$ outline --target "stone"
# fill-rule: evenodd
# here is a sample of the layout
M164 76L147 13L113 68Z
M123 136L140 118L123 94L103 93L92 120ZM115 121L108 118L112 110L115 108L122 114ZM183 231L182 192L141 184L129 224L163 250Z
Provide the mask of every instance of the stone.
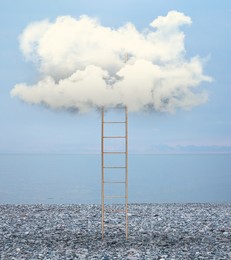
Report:
M16 259L72 260L77 259L105 260L122 259L134 260L141 259L206 259L231 259L231 250L230 235L231 219L226 217L231 215L231 204L198 204L132 204L128 206L133 215L129 219L129 239L125 240L124 216L115 213L113 218L107 217L108 224L113 220L113 227L105 227L105 233L104 240L101 239L101 205L0 205L0 256L1 260ZM109 206L121 209L120 205Z

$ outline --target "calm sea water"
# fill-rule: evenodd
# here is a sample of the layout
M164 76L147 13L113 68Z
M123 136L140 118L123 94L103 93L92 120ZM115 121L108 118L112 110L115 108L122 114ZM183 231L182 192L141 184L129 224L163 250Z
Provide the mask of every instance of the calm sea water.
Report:
M43 155L0 155L0 204L11 203L21 204L26 203L45 203L49 204L58 203L101 203L101 159L100 155ZM154 202L231 202L231 154L206 154L194 155L188 154L186 155L129 155L129 202L134 203L147 202L145 203ZM107 187L105 191L112 195L118 193L124 192L124 187L120 184ZM106 178L113 180L120 180L124 178L124 172L108 172ZM119 163L114 161L107 163Z

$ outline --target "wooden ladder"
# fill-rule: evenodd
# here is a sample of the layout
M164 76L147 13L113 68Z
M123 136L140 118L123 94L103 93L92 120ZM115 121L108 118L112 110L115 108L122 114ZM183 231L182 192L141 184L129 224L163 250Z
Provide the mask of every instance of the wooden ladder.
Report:
M124 120L111 121L105 120L105 113L107 112L103 106L101 113L102 113L101 144L101 158L102 178L101 187L102 221L102 239L104 239L105 225L105 215L106 211L105 206L105 200L110 199L124 199L124 203L125 209L121 211L122 210L114 210L111 212L121 212L125 214L125 229L126 241L128 238L128 112L127 107L112 108L113 110L118 109L123 109L125 114L124 115ZM108 151L105 146L105 139L125 139L125 149L122 151ZM109 196L105 195L105 184L115 185L121 184L125 186L124 193L120 196ZM109 135L105 133L105 124L120 124L125 126L123 135ZM125 155L125 165L105 165L105 155L113 156L118 154ZM116 181L112 180L105 180L105 175L110 169L114 169L117 171L124 171L125 176L123 180Z

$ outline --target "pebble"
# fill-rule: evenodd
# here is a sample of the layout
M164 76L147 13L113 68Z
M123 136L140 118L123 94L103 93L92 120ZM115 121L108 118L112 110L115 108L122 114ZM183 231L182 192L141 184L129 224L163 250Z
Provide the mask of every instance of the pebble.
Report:
M129 204L129 238L126 242L125 236L124 215L120 213L114 213L106 216L107 223L113 225L105 228L104 241L101 236L101 205L0 205L0 260L6 260L13 259L17 260L21 259L28 260L34 259L57 260L66 260L81 259L92 260L97 259L110 260L115 259L140 260L209 259L231 259L231 217L231 204ZM107 205L108 209L113 208L117 210L122 209L122 205Z

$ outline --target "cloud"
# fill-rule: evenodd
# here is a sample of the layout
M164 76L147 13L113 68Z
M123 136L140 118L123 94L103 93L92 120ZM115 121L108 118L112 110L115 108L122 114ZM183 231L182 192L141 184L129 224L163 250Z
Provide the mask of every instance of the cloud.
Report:
M24 101L33 104L42 104L53 109L72 109L84 112L93 108L126 105L130 111L136 111L148 109L163 112L173 112L179 108L188 109L207 101L207 92L199 90L198 86L204 81L211 81L211 78L203 74L203 60L198 56L189 59L185 59L184 34L179 28L185 24L191 24L191 18L177 11L171 11L165 16L161 16L150 23L150 27L139 33L133 24L129 23L117 29L103 26L97 20L87 16L82 16L78 19L68 16L58 17L54 22L44 21L33 23L27 26L20 37L20 48L27 60L36 64L41 76L41 80L33 85L22 83L15 85L11 92L11 96L17 96Z

